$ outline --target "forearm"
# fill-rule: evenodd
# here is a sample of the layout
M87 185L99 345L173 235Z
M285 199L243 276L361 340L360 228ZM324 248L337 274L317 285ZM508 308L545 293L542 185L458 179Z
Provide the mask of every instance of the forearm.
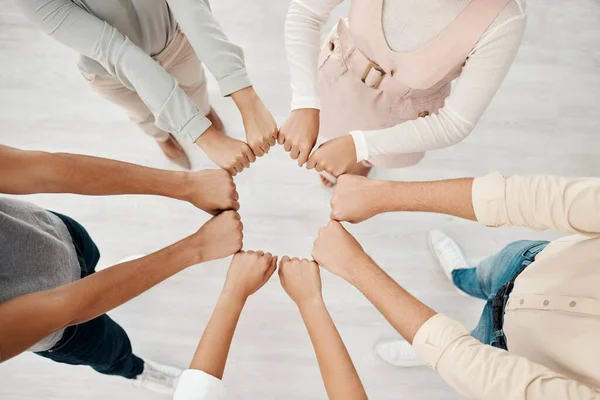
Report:
M415 335L424 323L437 313L414 297L400 286L369 258L365 255L365 259L358 260L352 268L353 272L347 279L364 294L367 299L371 302L388 321L408 342L412 343Z
M80 324L107 312L137 296L180 271L202 261L198 253L193 251L195 246L191 243L192 238L187 238L175 244L148 256L103 270L73 283L51 290L21 296L0 304L0 350L4 361L21 353L51 333L68 326Z
M442 213L470 220L477 220L473 207L472 192L473 178L456 179L427 182L381 182L374 197L379 213L397 211L408 211Z
M368 399L352 361L342 340L322 300L306 304L299 305L300 311L314 348L329 399L339 400Z
M245 303L246 299L238 296L222 293L199 343L195 354L189 369L195 369L200 370L218 379L222 379L230 347L237 324Z
M50 153L34 151L24 151L0 146L0 192L11 194L55 193L69 193L87 195L106 195L139 194L158 195L181 199L185 198L186 180L188 175L184 172L176 172L149 168L118 161L88 156L60 153Z

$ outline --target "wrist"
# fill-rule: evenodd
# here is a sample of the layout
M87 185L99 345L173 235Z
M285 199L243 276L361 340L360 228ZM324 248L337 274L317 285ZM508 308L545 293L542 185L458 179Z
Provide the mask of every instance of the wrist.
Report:
M324 300L321 295L311 298L302 300L297 302L296 304L301 314L309 312L313 310L325 308Z
M252 86L250 86L233 93L231 96L238 109L243 116L247 113L252 111L256 102L261 100L260 98Z
M248 296L242 293L238 290L231 290L225 286L222 291L219 298L217 305L218 306L230 308L239 308L239 309L243 308L247 300Z
M402 199L403 191L403 182L381 181L374 181L377 186L375 191L376 195L375 201L376 205L376 209L378 214L395 211L403 211Z
M353 258L355 260L347 270L345 274L342 278L352 285L358 288L360 287L362 283L370 277L375 269L379 268L369 256L366 253L362 252Z

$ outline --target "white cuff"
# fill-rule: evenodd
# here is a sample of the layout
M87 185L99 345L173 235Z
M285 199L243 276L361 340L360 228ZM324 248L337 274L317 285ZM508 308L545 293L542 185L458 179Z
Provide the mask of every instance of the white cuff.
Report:
M223 386L222 381L200 370L196 370L188 369L183 372L180 378L173 400L222 400L224 396L223 393Z
M293 98L292 100L291 107L291 111L293 111L299 109L303 109L310 108L320 110L321 106L320 104L320 100L317 98L312 98L306 97L304 98Z
M361 131L351 131L350 134L354 140L357 159L357 162L365 161L369 158L367 142L363 132Z

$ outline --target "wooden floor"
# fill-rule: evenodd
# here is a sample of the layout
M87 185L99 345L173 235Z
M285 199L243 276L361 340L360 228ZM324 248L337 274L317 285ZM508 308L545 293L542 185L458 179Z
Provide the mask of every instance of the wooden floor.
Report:
M419 166L401 171L375 172L376 179L415 180L480 175L497 169L507 174L544 173L571 176L600 175L600 1L531 0L527 35L511 73L474 133L460 145L429 154ZM0 143L17 147L91 154L171 169L155 144L129 124L121 111L91 93L76 69L76 55L42 35L21 17L12 2L3 0L0 10ZM275 279L248 302L235 337L225 376L228 399L320 400L326 397L310 342L296 310ZM350 229L367 250L395 279L435 309L473 327L482 306L478 300L459 297L429 255L425 239L432 228L440 228L455 237L473 263L517 238L553 238L553 233L536 234L522 229L493 230L445 216L412 214L382 215ZM323 188L314 174L300 169L279 148L236 179L240 191L247 249L264 249L280 255L309 256L316 229L327 223L329 191ZM228 259L188 269L110 314L129 331L136 354L183 367L189 362L222 285ZM144 197L89 198L69 195L28 196L27 200L72 216L88 228L102 251L101 266L112 265L124 257L154 251L196 230L208 217L190 206L167 199ZM460 399L435 373L424 368L396 370L377 359L371 350L378 340L396 337L392 328L356 290L333 276L324 273L324 296L371 398L447 400ZM232 39L244 46L249 68L256 88L281 122L288 111L290 94L283 42L283 24L288 2L268 0L213 0L213 9ZM134 389L127 380L99 375L89 368L58 365L28 353L0 366L0 400L58 399L128 400L165 398ZM241 138L244 130L230 100L219 98L215 84L210 84L214 104L233 136ZM189 145L195 169L211 167L209 159Z

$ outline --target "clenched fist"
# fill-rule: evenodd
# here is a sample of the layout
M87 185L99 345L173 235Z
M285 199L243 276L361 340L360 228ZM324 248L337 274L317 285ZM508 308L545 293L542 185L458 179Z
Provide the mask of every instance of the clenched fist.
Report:
M290 115L280 129L278 140L280 145L284 146L285 151L290 153L291 158L298 161L299 167L306 163L318 137L320 120L320 111L316 109L308 109L299 109L292 111Z
M222 292L245 299L257 291L270 279L277 267L278 258L271 255L270 253L249 251L237 253L233 258L228 270L225 284Z
M232 98L236 104L240 112L245 129L247 142L256 157L260 157L267 153L271 147L276 144L278 133L278 127L272 115L253 88L254 87L247 87L232 94Z
M346 135L326 142L319 147L309 158L307 164L307 169L314 169L318 172L325 171L336 177L345 173L353 166L357 163L357 159L356 150L353 139L351 135Z
M279 277L282 286L290 298L299 306L308 302L317 301L322 301L321 284L321 280L319 267L314 261L310 261L306 259L290 258L286 256L281 260L279 268Z
M196 240L196 247L202 262L223 258L236 253L241 250L243 243L243 225L239 214L235 211L227 211L214 217L201 227L199 231L194 235Z
M239 196L236 189L236 186L230 173L224 170L205 170L201 171L187 173L187 176L183 184L184 186L181 191L183 193L182 198L197 207L212 215L215 215L226 210L237 210L241 207L238 202Z
M208 130L203 133L195 142L207 155L208 157L220 167L228 171L233 176L241 172L245 168L249 168L250 164L254 162L256 158L251 148L245 142L231 138L221 133L211 126Z
M333 196L330 202L331 208L331 219L339 221L347 221L353 223L358 223L370 218L382 212L381 205L381 200L386 196L385 189L385 182L372 180L367 178L355 175L342 175L338 179L333 192Z
M351 280L353 274L353 270L364 261L369 259L362 247L350 233L337 221L331 221L327 226L320 229L319 234L314 243L312 256L318 264L332 273L337 275L347 280Z

